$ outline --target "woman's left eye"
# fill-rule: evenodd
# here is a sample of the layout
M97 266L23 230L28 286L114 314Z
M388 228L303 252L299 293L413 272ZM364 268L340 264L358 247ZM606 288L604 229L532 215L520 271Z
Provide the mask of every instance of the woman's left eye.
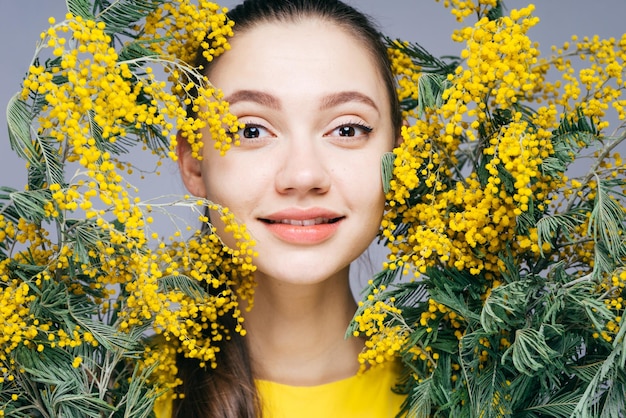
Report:
M373 131L373 128L363 124L355 124L344 124L337 127L330 132L327 136L340 137L357 137L366 136Z

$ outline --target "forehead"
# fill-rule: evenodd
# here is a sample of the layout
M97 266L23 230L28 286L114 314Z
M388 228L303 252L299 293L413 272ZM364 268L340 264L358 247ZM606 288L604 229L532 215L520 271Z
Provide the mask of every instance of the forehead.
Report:
M301 20L285 22L262 22L239 32L235 29L235 35L231 40L231 49L221 56L211 67L209 75L213 83L227 92L231 88L261 88L270 84L279 89L302 88L308 85L312 89L322 89L330 91L345 90L365 91L377 100L387 101L384 82L375 57L363 41L337 24L316 18L305 18Z

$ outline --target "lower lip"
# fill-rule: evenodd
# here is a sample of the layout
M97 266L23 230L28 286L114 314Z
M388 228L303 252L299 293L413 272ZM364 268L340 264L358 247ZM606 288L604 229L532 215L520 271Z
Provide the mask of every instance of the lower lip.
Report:
M278 223L271 224L267 223L265 225L270 232L283 241L293 244L311 245L320 243L330 238L337 230L341 221L323 224L302 226Z

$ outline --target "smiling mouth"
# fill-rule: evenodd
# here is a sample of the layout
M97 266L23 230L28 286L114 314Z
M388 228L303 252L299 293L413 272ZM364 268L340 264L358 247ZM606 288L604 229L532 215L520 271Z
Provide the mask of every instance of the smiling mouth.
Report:
M327 224L332 224L340 221L343 217L330 218L319 217L311 219L283 219L277 220L263 219L260 220L268 224L282 224L296 226L311 226Z

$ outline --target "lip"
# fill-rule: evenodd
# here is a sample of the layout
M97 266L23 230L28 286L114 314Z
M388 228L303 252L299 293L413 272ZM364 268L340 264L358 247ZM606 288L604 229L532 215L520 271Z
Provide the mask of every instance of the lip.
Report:
M311 245L321 243L332 237L339 227L342 221L345 217L333 211L322 208L311 208L307 209L293 208L289 208L258 218L271 233L279 239L287 243L305 245Z

